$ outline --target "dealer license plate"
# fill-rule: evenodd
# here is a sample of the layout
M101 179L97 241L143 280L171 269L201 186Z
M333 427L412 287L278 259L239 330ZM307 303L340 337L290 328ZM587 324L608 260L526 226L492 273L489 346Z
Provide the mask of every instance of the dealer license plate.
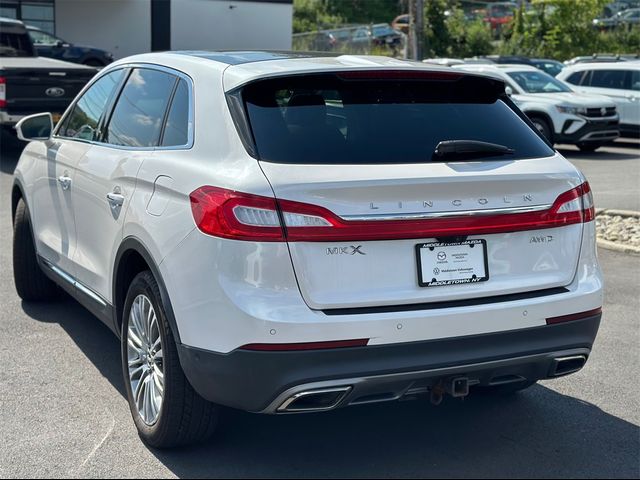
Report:
M435 242L416 245L418 268L418 280L421 287L445 286L476 283L488 280L489 276L487 257L487 249L486 240L476 239L461 242L451 243Z

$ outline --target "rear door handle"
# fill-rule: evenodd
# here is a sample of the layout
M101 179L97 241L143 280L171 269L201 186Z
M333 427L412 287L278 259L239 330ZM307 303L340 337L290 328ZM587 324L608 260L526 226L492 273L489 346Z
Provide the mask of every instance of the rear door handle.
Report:
M62 175L58 177L58 182L60 183L61 187L64 191L69 189L71 185L72 179L66 175Z
M116 208L122 206L124 202L124 196L118 192L120 191L118 190L107 194L106 197L109 203L112 208Z

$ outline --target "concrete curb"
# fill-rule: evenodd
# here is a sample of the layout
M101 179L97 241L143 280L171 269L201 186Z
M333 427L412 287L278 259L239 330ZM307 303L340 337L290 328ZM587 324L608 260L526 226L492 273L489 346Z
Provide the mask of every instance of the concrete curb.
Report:
M622 253L632 254L636 254L640 255L640 247L637 247L626 245L598 238L597 243L598 247Z
M640 212L628 210L608 209L596 209L596 215L603 214L615 216L629 217L640 218Z
M597 245L602 248L623 253L640 255L640 247L622 244L599 238L597 238ZM596 216L603 214L616 216L640 218L640 212L628 210L606 209L596 209Z

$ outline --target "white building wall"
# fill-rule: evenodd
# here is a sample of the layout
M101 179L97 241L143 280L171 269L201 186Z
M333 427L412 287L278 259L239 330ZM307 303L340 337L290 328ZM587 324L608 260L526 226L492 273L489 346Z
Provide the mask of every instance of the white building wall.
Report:
M134 54L148 52L151 48L151 11L150 0L55 0L55 12L56 34L60 37L69 42L97 47L112 52L117 59ZM174 0L174 3L181 3L181 0Z
M222 0L171 0L171 46L173 50L204 49L202 50L239 49L260 49L291 50L292 20L293 9L292 4L261 2L238 2Z

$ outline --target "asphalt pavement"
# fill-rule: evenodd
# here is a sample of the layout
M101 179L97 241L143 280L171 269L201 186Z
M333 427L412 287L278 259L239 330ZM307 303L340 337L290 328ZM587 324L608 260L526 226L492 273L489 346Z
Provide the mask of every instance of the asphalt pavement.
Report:
M604 318L591 358L583 371L565 378L543 382L511 398L470 397L464 400L448 399L438 408L423 400L353 408L322 414L287 416L263 416L226 410L217 438L207 444L174 451L149 450L137 437L124 395L117 340L108 329L72 300L43 304L22 303L14 291L11 262L10 187L18 150L3 137L0 159L0 431L0 477L315 477L568 477L640 477L640 390L636 382L640 375L640 338L639 317L640 257L603 250L599 252L606 279ZM598 207L638 209L640 154L637 144L616 146L600 153L582 154L568 148L562 152L586 173L594 189Z
M563 145L557 145L556 148L585 174L594 192L595 203L597 208L622 209L640 211L640 141L629 139L620 139L610 146L604 147L593 153L580 152L575 146Z

